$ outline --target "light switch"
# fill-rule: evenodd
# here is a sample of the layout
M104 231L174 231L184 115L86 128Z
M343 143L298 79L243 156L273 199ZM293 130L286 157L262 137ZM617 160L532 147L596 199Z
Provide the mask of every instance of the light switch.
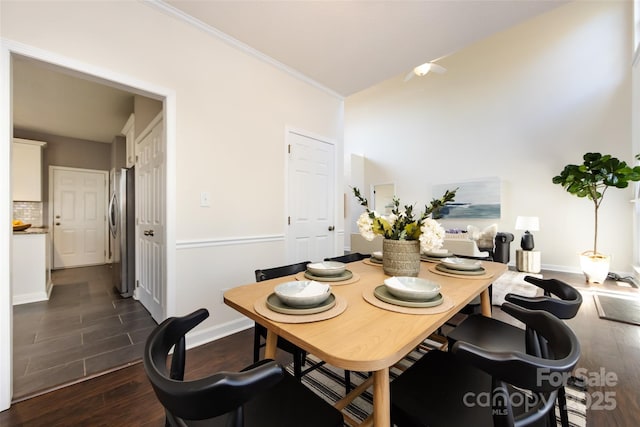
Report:
M202 191L200 194L200 206L203 207L210 207L211 205L210 197L210 193L205 191Z

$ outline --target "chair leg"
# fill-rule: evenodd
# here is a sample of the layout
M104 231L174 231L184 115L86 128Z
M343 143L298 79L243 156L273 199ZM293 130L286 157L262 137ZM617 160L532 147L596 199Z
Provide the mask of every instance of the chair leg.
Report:
M569 427L568 413L566 399L565 388L561 386L558 391L557 400L561 419L561 423L562 427Z
M345 385L345 391L347 395L351 389L351 377L349 369L344 371Z
M555 408L554 408L548 413L546 425L549 427L556 427L557 425L557 421L555 412Z
M260 346L261 340L260 333L259 333L257 325L254 325L254 340L253 357L253 361L254 363L258 362L260 354Z
M302 362L304 357L304 353L301 351L297 351L293 354L294 376L294 377L300 381L302 376Z

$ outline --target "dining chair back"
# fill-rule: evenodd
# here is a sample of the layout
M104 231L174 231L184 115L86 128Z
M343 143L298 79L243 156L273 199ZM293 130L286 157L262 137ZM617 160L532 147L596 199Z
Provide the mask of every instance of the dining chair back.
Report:
M336 261L346 263L356 262L368 258L370 258L370 254L364 254L357 252L353 252L355 253L351 253L339 256L326 258L325 257L324 261Z
M270 268L262 269L256 269L255 272L256 281L258 282L266 280L271 279L282 277L294 274L305 271L307 264L311 263L311 261L304 261L302 262L296 263L288 265Z
M576 336L565 323L545 311L531 310L506 302L503 306L503 310L526 325L547 341L550 351L550 357L534 356L516 351L495 351L464 341L456 341L448 352L430 351L391 383L392 422L399 427L468 425L481 426L520 426L545 425L554 409L557 392L562 383L559 379L568 376L580 358L580 346Z
M341 413L294 379L279 365L273 361L264 361L250 366L239 372L219 372L203 378L185 381L184 374L186 357L185 334L209 316L207 309L200 309L186 316L169 318L156 327L147 338L143 357L144 369L158 399L165 409L166 424L170 426L230 426L234 427L251 426L293 427L313 425L318 427L343 425L343 418ZM170 349L174 348L170 369L166 370ZM202 420L209 421L203 425Z
M547 311L560 319L571 319L576 315L583 301L581 294L572 286L567 283L557 279L545 279L532 276L525 276L524 280L541 288L544 292L544 296L534 297L529 297L511 293L506 295L505 300L525 308Z
M304 261L298 263L277 267L255 270L255 277L257 282L282 277L299 273L305 271L307 265L312 261ZM284 338L278 337L277 344L278 348L289 353L293 356L294 374L296 378L300 379L303 375L302 368L306 360L306 352ZM267 333L267 328L255 322L254 333L254 342L253 355L254 363L260 359L260 348L264 347Z

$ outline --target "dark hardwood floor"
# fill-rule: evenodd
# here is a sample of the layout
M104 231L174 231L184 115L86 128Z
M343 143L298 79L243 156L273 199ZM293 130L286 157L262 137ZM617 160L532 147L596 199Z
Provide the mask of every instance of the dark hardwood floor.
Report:
M108 265L55 270L52 275L54 286L48 301L13 306L14 335L13 340L13 368L14 400L19 400L95 375L140 359L146 338L156 324L141 304L132 298L121 298L112 287L111 269Z
M14 404L9 410L0 413L0 426L163 426L163 409L157 401L145 376L143 366L140 363L43 395ZM640 387L640 326L599 319L592 296L594 290L614 292L619 291L638 296L638 290L621 288L609 281L603 286L585 285L581 275L544 271L544 277L556 277L573 284L581 289L585 301L577 317L567 322L579 337L582 348L582 356L578 367L585 369L587 373L600 375L602 371L614 373L617 377L614 385L590 385L588 391L593 398L591 407L596 407L595 403L606 404L598 398L598 393L613 393L608 400L616 406L609 410L601 409L597 410L589 409L587 413L587 425L595 427L618 426L636 426L640 417L640 408L638 404L638 391ZM188 351L187 360L187 378L196 378L221 370L237 370L251 363L253 330L247 330ZM507 317L496 308L494 317L503 318Z

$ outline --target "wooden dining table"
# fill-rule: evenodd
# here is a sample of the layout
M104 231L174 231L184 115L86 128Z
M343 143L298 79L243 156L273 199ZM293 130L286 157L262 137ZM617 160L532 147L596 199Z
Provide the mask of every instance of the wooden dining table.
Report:
M486 274L482 276L457 276L439 273L434 268L434 263L422 262L419 277L437 282L441 287L441 293L453 307L449 310L435 314L416 314L402 313L381 308L365 300L364 295L371 292L387 278L381 266L366 260L347 264L347 268L358 279L347 284L332 284L332 291L336 297L346 302L347 306L342 313L330 319L305 323L289 323L272 320L258 313L255 307L256 301L262 301L274 291L274 287L280 283L300 279L300 274L248 284L230 289L224 295L225 303L268 329L265 358L275 358L277 336L284 338L329 364L347 370L373 373L368 382L358 387L335 405L342 410L352 398L373 383L373 414L361 425L390 426L390 404L389 369L422 343L428 337L477 296L481 297L482 314L491 316L491 305L488 286L508 269L505 264L487 261L481 261Z

